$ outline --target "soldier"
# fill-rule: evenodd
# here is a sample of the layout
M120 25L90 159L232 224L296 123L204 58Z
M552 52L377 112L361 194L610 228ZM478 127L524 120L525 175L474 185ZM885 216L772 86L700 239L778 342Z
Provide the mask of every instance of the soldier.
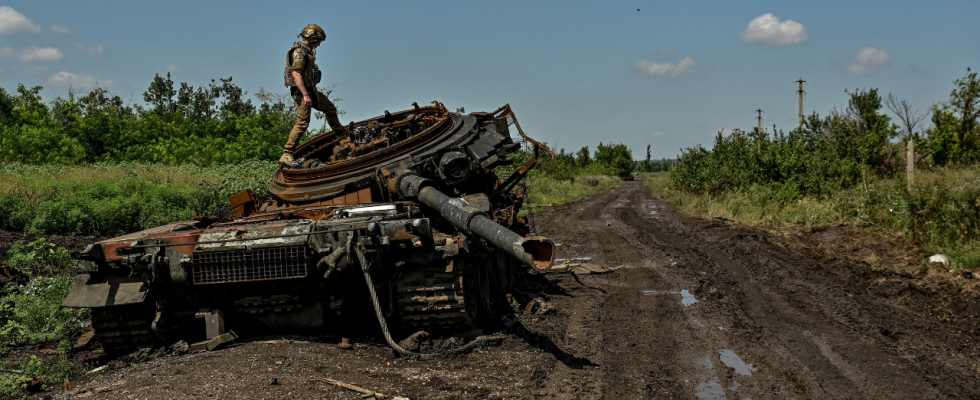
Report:
M317 90L315 86L320 81L321 72L315 63L316 55L316 48L327 38L323 29L317 25L311 24L306 26L298 36L303 41L296 41L286 54L285 85L290 88L291 94L297 105L297 120L284 147L283 155L280 159L280 164L290 164L293 160L293 152L299 139L308 129L311 119L311 108L325 113L327 121L339 140L346 139L345 129L339 120L336 107L325 95Z

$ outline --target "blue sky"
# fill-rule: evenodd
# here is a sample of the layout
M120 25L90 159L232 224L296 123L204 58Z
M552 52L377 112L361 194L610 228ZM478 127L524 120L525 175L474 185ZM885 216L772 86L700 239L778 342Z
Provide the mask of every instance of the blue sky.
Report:
M527 133L536 138L570 151L604 142L626 143L640 159L649 143L655 158L675 156L682 147L711 144L716 131L755 127L755 109L764 109L765 126L791 130L797 123L796 79L806 79L805 111L823 113L846 104L845 88L879 88L882 93L893 93L922 109L949 98L953 80L965 76L967 67L980 68L980 0L912 2L908 1L737 2L725 1L654 2L647 1L339 2L209 2L195 1L135 2L130 1L54 2L37 0L0 3L0 86L12 91L18 83L43 86L46 99L67 95L68 86L89 90L95 82L138 104L155 73L172 72L175 81L199 85L215 78L233 76L234 82L254 94L260 87L281 92L284 54L304 25L317 22L329 35L317 54L326 85L335 85L344 123L437 100L452 108L489 111L510 102Z

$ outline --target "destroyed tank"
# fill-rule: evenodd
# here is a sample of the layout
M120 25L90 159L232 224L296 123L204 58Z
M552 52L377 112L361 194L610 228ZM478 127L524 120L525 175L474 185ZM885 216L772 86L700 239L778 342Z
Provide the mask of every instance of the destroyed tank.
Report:
M399 335L424 330L431 333L472 334L496 325L517 276L530 270L547 271L555 260L555 246L548 238L532 236L527 219L520 214L526 195L524 179L540 153L554 156L548 148L525 135L508 104L492 112L452 113L440 102L349 124L346 139L329 132L298 146L293 164L279 168L268 187L273 200L261 203L249 189L230 197L231 217L198 217L98 242L77 254L78 274L63 307L91 308L95 335L107 352L120 353L152 342L187 340L200 349L209 349L240 334L270 331L321 332L348 338L354 324L376 320L389 344L398 349L389 332ZM530 155L526 162L518 166L510 156L524 145Z

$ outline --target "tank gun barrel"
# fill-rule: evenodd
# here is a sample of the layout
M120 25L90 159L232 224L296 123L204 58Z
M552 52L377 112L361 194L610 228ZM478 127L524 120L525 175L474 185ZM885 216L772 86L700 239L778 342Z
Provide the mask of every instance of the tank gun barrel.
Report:
M397 185L399 194L408 197L417 197L420 202L435 210L444 218L457 228L482 238L541 273L548 271L554 263L555 253L555 245L549 238L538 236L524 237L495 222L483 211L471 205L461 198L452 198L435 188L433 181L414 175L407 175L400 178Z

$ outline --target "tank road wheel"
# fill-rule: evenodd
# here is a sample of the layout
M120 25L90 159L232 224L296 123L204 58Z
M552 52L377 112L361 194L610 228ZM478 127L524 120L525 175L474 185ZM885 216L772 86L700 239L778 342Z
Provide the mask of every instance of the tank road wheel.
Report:
M96 308L92 309L92 321L95 337L101 344L106 354L124 354L137 348L151 345L154 340L151 330L152 324L155 314L152 303L137 304Z
M417 265L406 270L397 282L395 302L399 324L403 328L431 331L464 331L472 329L468 322L466 305L464 297L463 278L460 266L456 266L450 272L446 272L447 265L439 263L432 263L425 265Z

